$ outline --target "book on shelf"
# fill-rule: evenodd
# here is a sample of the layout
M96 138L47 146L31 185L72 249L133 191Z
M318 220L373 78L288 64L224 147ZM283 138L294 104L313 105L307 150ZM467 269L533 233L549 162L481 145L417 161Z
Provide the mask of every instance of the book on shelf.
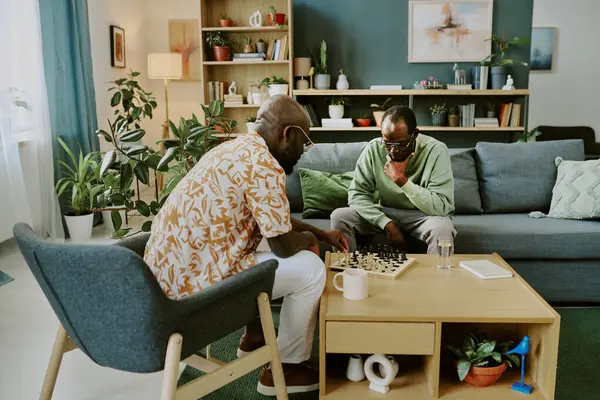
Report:
M475 127L497 127L499 126L499 122L497 118L476 118L475 117L474 122Z
M520 124L521 118L521 104L513 104L511 116L510 126L513 127L519 127L522 125Z
M475 104L470 104L466 105L460 105L461 125L463 127L473 127L475 118L474 119L475 113Z
M500 107L500 111L499 118L501 122L500 127L521 127L521 104L511 103L507 104L502 104Z
M250 59L263 58L267 55L264 53L235 53L233 57L234 59L238 58L242 59Z
M269 43L265 59L275 61L284 61L288 59L289 55L289 38L287 35L279 39L272 39Z
M216 97L214 83L213 81L209 81L208 84L209 97L209 101L213 101L216 100Z
M351 129L353 126L352 119L350 118L333 119L329 118L323 118L321 121L323 127L326 128L344 128Z

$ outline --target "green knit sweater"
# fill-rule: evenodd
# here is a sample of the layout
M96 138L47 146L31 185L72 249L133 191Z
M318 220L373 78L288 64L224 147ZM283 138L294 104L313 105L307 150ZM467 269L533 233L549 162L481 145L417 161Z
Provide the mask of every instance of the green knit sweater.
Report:
M454 211L454 185L449 153L445 144L431 137L420 134L417 138L415 154L409 161L406 172L408 182L402 187L393 182L384 172L384 167L387 161L387 151L381 138L372 140L363 151L357 163L354 178L349 188L349 205L356 210L362 217L373 225L383 229L391 220L382 211L383 207L412 210L417 209L430 216L451 216ZM379 195L379 203L375 203L374 198L376 191Z

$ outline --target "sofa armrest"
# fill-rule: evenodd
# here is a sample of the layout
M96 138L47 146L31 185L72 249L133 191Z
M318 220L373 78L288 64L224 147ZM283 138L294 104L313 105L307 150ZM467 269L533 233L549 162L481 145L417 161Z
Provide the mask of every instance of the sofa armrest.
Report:
M593 143L585 146L585 149L586 157L592 156L594 156L589 158L599 158L600 156L600 143Z
M133 251L143 258L144 256L145 248L146 244L150 237L150 233L140 233L135 235L134 235L125 239L118 241L115 245L127 248Z

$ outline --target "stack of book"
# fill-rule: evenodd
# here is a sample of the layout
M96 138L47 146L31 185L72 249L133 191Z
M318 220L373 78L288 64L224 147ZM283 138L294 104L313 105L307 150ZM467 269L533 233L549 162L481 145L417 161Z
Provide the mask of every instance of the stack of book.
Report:
M224 82L216 81L209 81L208 83L209 95L209 99L210 101L217 100L224 100Z
M501 127L520 127L521 111L521 104L510 103L508 104L502 104L500 107L500 111L499 118L501 123L500 124Z
M348 118L332 119L325 118L321 120L323 128L338 129L352 129L353 127L352 118Z
M242 105L243 103L243 96L239 94L237 94L231 95L228 94L224 95L224 105L227 106Z
M307 105L303 105L304 108L309 117L310 121L311 127L318 127L319 125L319 119L311 103Z
M281 61L287 60L289 56L289 36L285 36L280 39L274 39L270 41L266 55L266 60Z
M475 104L470 104L466 105L460 105L461 125L463 127L472 127L474 126Z
M233 61L236 62L249 62L264 61L267 54L263 53L235 53L233 57Z
M476 118L474 119L475 125L475 127L497 127L499 126L499 122L497 118Z

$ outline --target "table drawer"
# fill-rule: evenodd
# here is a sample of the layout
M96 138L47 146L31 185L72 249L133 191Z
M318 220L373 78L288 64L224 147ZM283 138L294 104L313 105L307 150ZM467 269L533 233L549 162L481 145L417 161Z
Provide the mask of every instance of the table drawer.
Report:
M432 355L434 351L435 333L435 323L399 323L377 322L338 322L332 321L326 323L326 353L333 353L391 354L422 355Z

